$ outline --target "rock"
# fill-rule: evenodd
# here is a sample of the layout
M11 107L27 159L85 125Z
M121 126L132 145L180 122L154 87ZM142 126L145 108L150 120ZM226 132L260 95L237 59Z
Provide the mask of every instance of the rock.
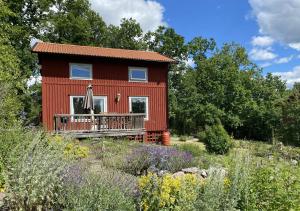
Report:
M200 175L202 178L207 178L208 176L207 171L205 170L201 170Z
M207 171L208 175L213 175L217 174L221 175L226 176L227 174L228 173L226 169L221 167L210 167Z
M185 173L195 174L200 172L200 169L196 167L190 167L192 168L186 168L181 170Z
M160 170L159 172L158 170L157 176L161 177L168 173L170 173L166 170Z
M293 159L291 161L292 165L297 165L298 163L298 161Z
M175 178L177 177L181 177L185 175L186 174L182 171L180 171L175 173L171 176Z

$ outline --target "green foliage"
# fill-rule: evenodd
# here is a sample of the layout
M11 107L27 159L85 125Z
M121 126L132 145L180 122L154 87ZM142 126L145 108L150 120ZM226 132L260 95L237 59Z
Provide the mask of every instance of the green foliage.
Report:
M276 164L268 164L260 166L255 169L250 182L249 185L250 194L248 203L247 210L295 210L299 209L300 205L299 193L300 183L299 172L299 168L293 168L289 165L283 164L282 165Z
M232 141L230 136L228 135L226 131L221 124L218 124L210 127L206 127L205 131L204 132L203 140L205 144L207 151L213 153L220 154L224 154L228 152L232 145Z
M186 142L189 138L188 136L182 135L184 136L180 136L178 140L182 142Z
M64 197L61 201L64 210L76 210L80 211L91 210L135 210L135 205L133 199L125 194L117 188L113 186L102 183L96 178L90 178L85 184L79 187L78 186L70 185L64 187Z
M226 170L221 167L210 167L208 170L208 178L204 182L204 184L198 194L198 197L196 201L196 210L248 210L246 209L241 209L242 202L247 202L248 198L249 187L248 185L250 177L251 165L251 161L249 155L242 152L238 154L233 154L235 155L229 158L230 164Z
M64 151L64 147L63 143L59 145L48 141L47 137L42 133L37 133L30 138L27 142L23 141L16 147L12 150L9 161L8 168L8 174L6 184L6 195L5 202L8 207L13 210L35 210L51 208L57 203L59 194L62 189L62 173L67 163L63 151Z
M69 157L77 159L87 158L89 154L89 148L86 146L82 146L77 142L71 142L73 143L68 143L65 148L64 153L67 157Z
M143 176L139 179L140 203L140 208L143 210L183 210L195 210L194 203L197 197L197 194L200 188L201 182L199 178L195 175L188 174L180 177L175 177L175 178L168 174L160 178L154 174L150 174Z
M179 149L190 153L194 156L197 157L197 156L201 156L203 153L205 149L204 148L203 149L201 145L192 143L183 143L185 144L181 144L176 147Z
M299 86L296 85L293 89L288 97L283 102L281 106L282 112L281 123L278 130L278 136L280 140L281 141L286 144L290 144L298 146L300 146L300 119L299 115L300 109L300 90Z
M4 173L5 169L4 164L0 156L0 193L4 191L4 187L5 183Z
M49 5L49 8L54 5L57 9L57 11L51 11L47 20L43 25L43 29L46 33L43 34L43 38L52 42L65 43L79 44L84 45L103 45L103 39L105 39L105 34L106 26L104 22L100 16L90 8L90 3L86 0L76 0L74 1L64 0L62 1L53 1L53 3Z

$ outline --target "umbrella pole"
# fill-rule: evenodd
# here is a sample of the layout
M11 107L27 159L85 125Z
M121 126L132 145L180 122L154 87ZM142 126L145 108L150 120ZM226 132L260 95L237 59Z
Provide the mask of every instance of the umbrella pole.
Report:
M92 109L90 109L90 113L92 116L91 115L92 126L92 130L95 130L95 123L94 110Z

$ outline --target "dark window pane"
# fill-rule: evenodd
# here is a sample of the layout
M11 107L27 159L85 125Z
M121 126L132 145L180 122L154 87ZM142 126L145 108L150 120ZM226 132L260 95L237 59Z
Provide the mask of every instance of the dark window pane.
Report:
M75 97L74 96L73 101L74 114L89 114L90 112L89 110L85 109L84 108L84 97Z
M144 98L131 98L131 103L132 113L145 113L146 115L146 99Z
M146 71L140 70L132 70L131 73L131 79L146 80Z
M94 99L94 113L96 114L100 114L98 113L104 112L104 99Z

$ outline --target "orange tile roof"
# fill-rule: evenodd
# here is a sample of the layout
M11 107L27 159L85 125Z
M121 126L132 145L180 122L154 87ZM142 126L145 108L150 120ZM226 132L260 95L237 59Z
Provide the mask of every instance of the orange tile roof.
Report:
M123 59L138 60L150 61L163 62L172 63L176 61L168 57L162 55L156 52L147 51L131 50L108 48L88 46L84 46L67 44L62 44L42 42L38 42L33 46L32 52L38 53L61 54L75 55L86 56L100 57L115 58Z

